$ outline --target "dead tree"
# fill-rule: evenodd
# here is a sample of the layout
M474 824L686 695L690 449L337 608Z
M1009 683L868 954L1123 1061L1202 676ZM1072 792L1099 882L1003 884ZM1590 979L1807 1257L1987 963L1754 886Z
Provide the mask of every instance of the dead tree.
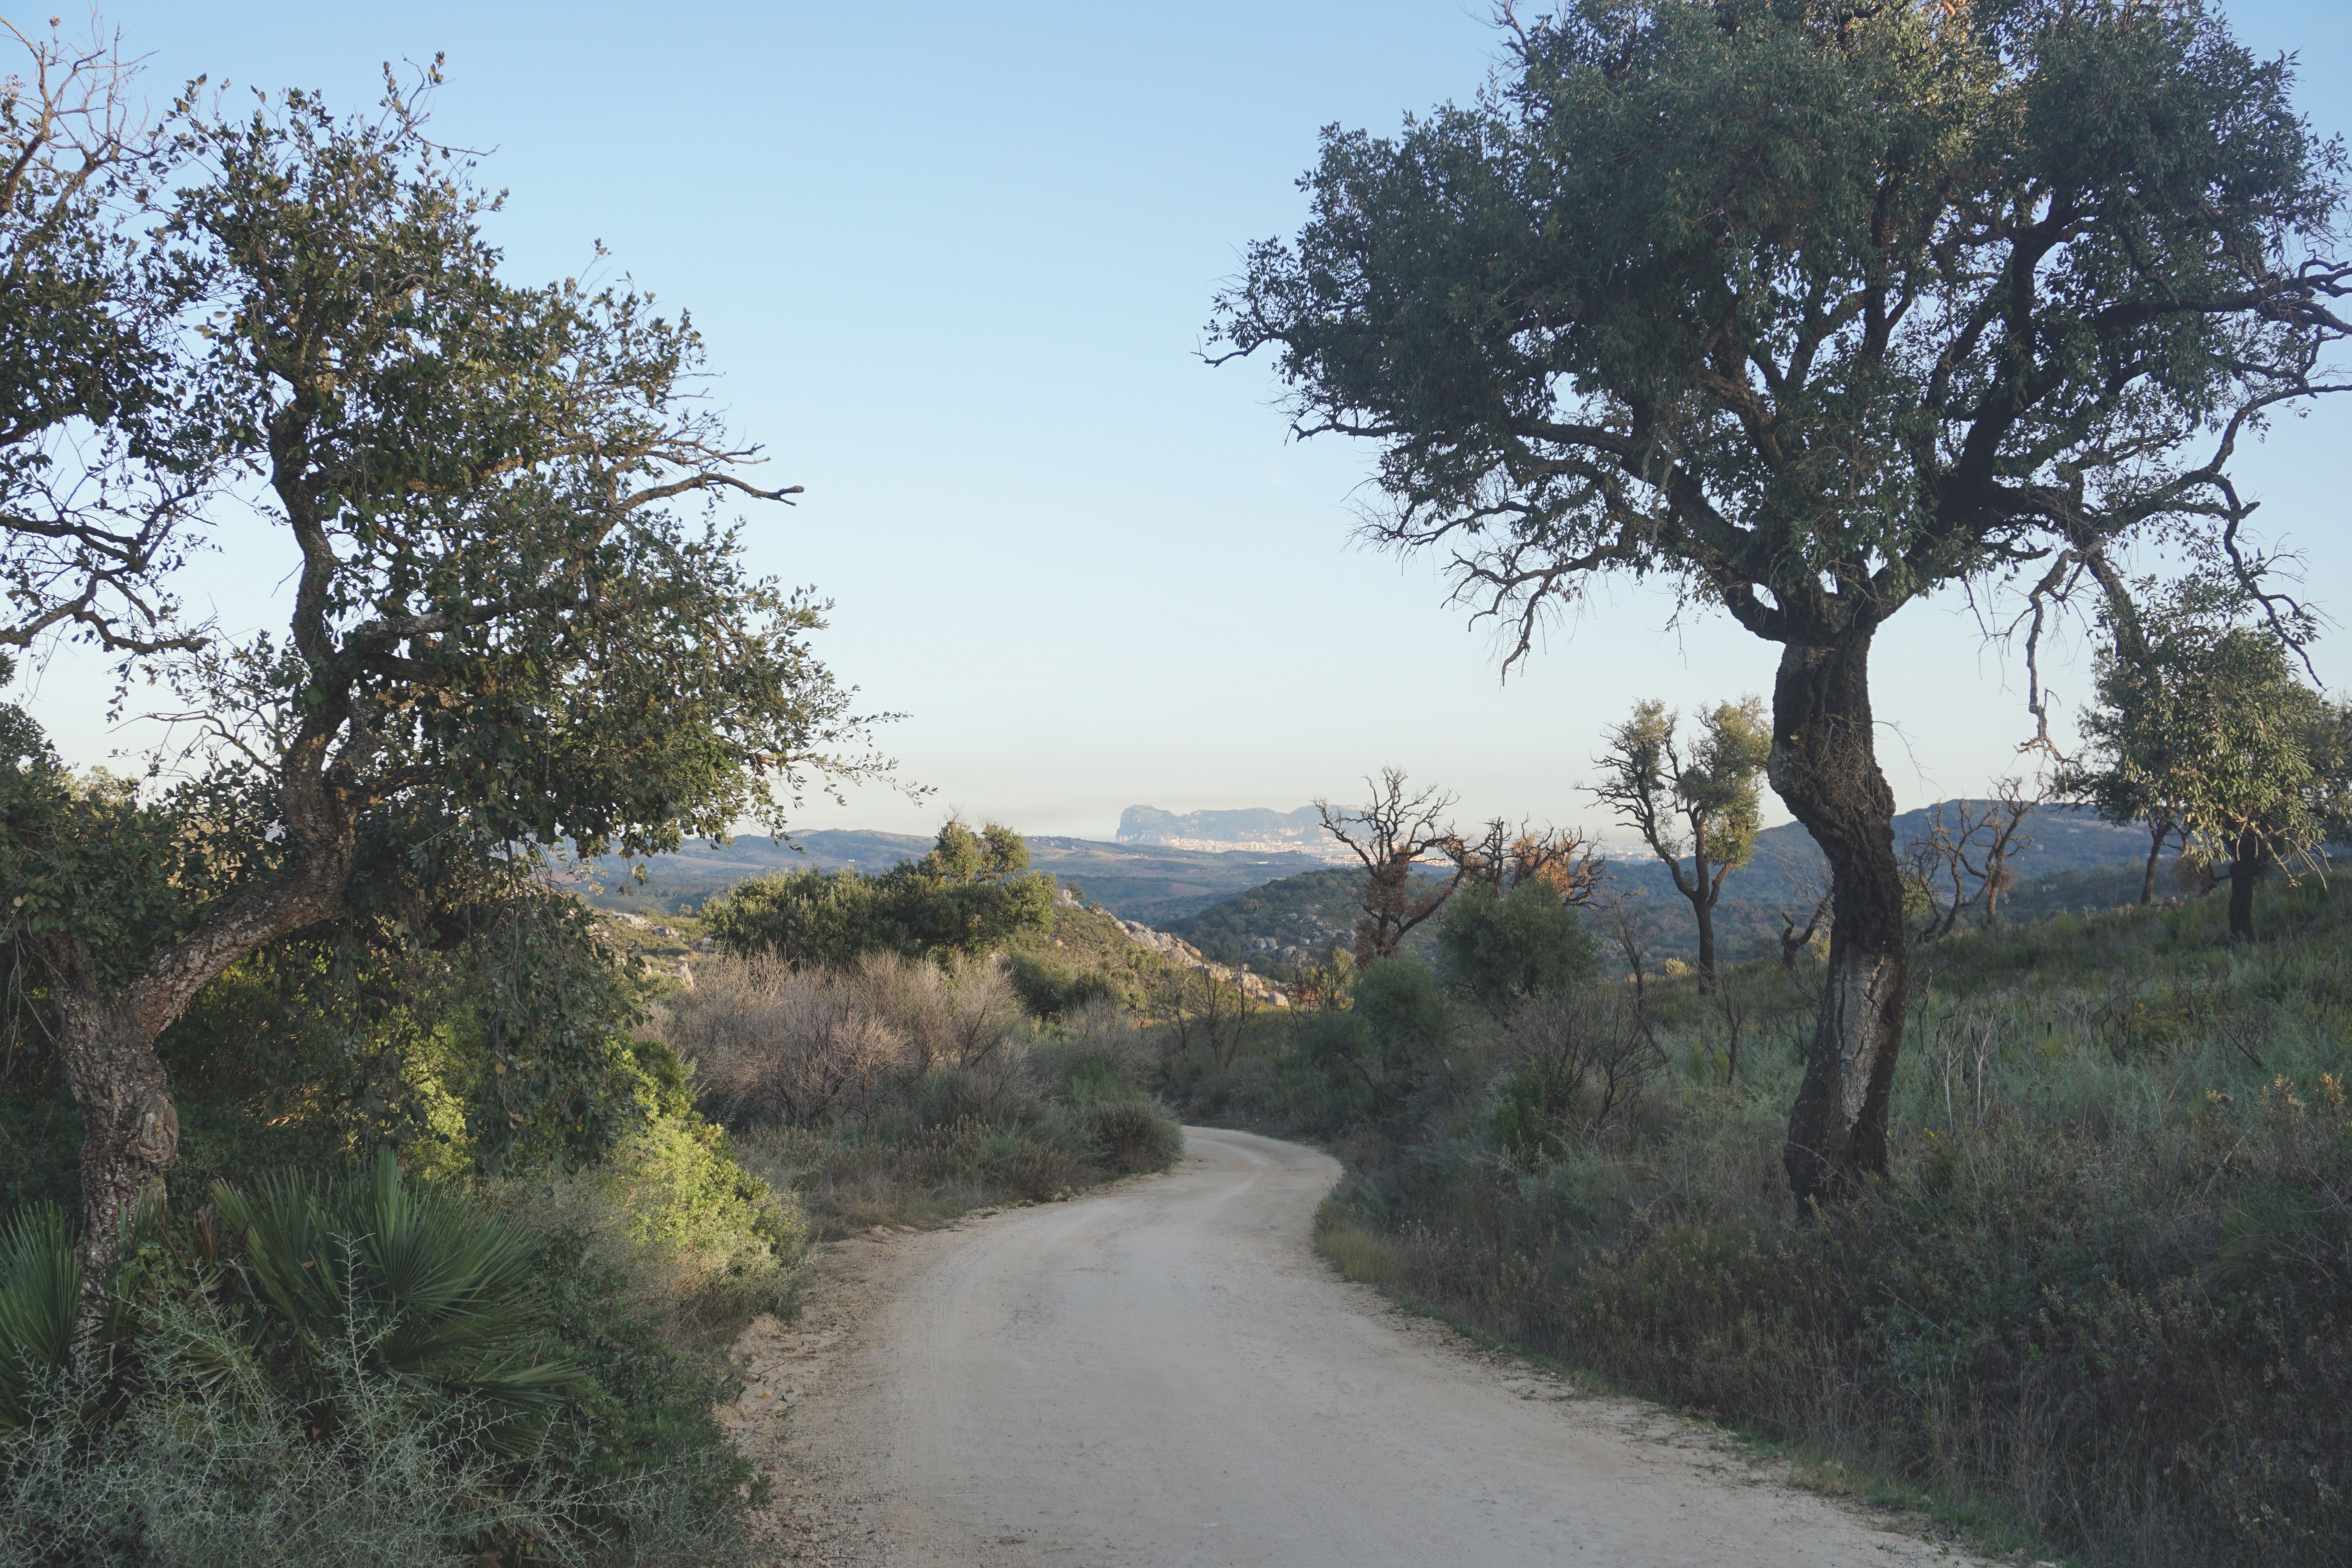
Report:
M1464 879L1465 872L1457 864L1450 877L1414 891L1412 879L1415 868L1430 864L1456 836L1444 817L1456 797L1431 787L1407 794L1405 773L1398 768L1383 768L1377 781L1367 778L1370 804L1358 809L1339 808L1320 798L1313 803L1325 830L1359 858L1367 873L1360 902L1363 913L1355 925L1355 951L1360 959L1393 958L1406 935L1439 910Z
M1490 819L1478 840L1452 835L1439 847L1463 880L1484 882L1505 893L1532 880L1549 887L1563 904L1578 907L1593 906L1608 877L1608 863L1597 841L1576 829L1532 828L1523 820L1515 829L1504 818Z
M1993 798L1981 802L1956 801L1939 803L1928 810L1925 832L1906 848L1908 868L1927 889L1933 904L1927 925L1912 939L1924 944L1951 932L1967 910L1981 906L1987 926L1999 923L1999 901L2015 881L2010 863L2033 843L2024 826L2042 800L2039 790L2029 796L2022 780L2013 777L1997 781Z

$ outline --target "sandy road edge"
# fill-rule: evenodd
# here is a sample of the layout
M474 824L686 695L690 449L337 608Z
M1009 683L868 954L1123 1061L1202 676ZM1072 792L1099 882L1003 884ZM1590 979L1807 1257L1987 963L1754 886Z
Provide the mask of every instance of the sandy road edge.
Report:
M768 1562L818 1563L825 1568L897 1568L898 1544L888 1527L893 1500L867 1490L861 1470L866 1426L856 1418L856 1388L845 1380L905 1281L987 1226L1044 1205L1024 1204L974 1211L932 1226L881 1226L815 1247L802 1285L800 1316L790 1321L762 1314L747 1326L730 1352L745 1391L717 1415L748 1460L772 1482L772 1500L752 1528ZM1061 1202L1080 1202L1159 1179L1162 1173L1119 1178Z

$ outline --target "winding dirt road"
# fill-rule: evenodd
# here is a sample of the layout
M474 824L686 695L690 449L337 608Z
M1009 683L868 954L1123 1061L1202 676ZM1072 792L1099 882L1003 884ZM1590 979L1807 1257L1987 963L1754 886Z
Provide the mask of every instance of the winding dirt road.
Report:
M832 1308L748 1351L747 1438L771 1436L794 1552L805 1560L912 1567L1033 1564L1223 1568L1707 1564L1787 1568L1960 1562L1950 1550L1881 1530L1829 1501L1764 1477L1696 1425L1627 1401L1588 1398L1506 1356L1480 1356L1443 1328L1400 1313L1367 1288L1342 1283L1310 1247L1311 1215L1339 1171L1310 1149L1240 1133L1192 1128L1178 1170L1070 1203L1010 1211L945 1231L867 1244L834 1271Z

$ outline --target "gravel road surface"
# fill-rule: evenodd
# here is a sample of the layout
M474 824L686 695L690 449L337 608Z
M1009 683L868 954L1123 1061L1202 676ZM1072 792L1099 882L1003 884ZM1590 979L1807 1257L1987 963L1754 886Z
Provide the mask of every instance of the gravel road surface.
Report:
M1193 1128L1178 1170L1076 1201L1010 1211L948 1231L862 1246L872 1257L835 1273L856 1303L814 1338L834 1360L821 1376L799 1370L780 1395L756 1381L800 1353L783 1341L753 1357L753 1402L771 1399L794 1517L824 1521L826 1541L802 1558L919 1568L1067 1563L1074 1568L1295 1568L1748 1565L1758 1568L1963 1562L1949 1549L1881 1529L1828 1500L1781 1485L1694 1424L1630 1401L1588 1397L1507 1356L1478 1354L1456 1336L1340 1279L1311 1249L1311 1215L1339 1173L1329 1158L1293 1143Z

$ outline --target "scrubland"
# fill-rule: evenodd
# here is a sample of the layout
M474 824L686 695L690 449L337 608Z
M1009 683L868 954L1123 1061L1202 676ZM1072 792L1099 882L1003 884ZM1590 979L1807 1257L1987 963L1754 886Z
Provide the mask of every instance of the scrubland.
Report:
M2100 1564L2352 1562L2352 892L2312 879L2266 891L2259 944L2230 943L2219 898L1966 932L1916 948L1888 1173L1851 1204L1792 1214L1780 1146L1813 1019L1818 963L1743 965L1703 995L1693 976L1590 982L1580 990L1489 1010L1425 984L1412 1004L1344 1027L1328 1014L1257 1019L1229 1063L1171 1058L1165 1089L1191 1118L1318 1136L1341 1155L1349 1173L1318 1220L1322 1247L1345 1270L1475 1328L1790 1449L1823 1482L1933 1513L1978 1539Z
M407 1123L405 1138L352 1121L331 1079L302 1097L242 1100L230 1073L183 1133L187 1170L168 1208L145 1211L119 1266L99 1287L109 1307L95 1340L75 1338L80 1281L66 1212L41 1189L70 1175L72 1110L35 1091L12 1102L5 1170L18 1195L0 1251L0 1563L417 1563L461 1560L728 1565L755 1558L747 1523L766 1492L714 1415L736 1387L727 1349L756 1313L790 1314L812 1244L874 1225L922 1223L979 1205L1052 1200L1116 1174L1167 1166L1181 1146L1173 1118L1138 1085L1147 1067L1129 1014L1103 1001L1045 1023L1024 1008L1007 963L869 957L835 971L726 958L705 964L691 989L658 980L635 997L634 1034L614 1037L598 1093L612 1135L566 1155L511 1151L494 1163L452 1116ZM220 987L197 1005L173 1047L192 1081L217 1052L292 1047L252 1035L251 985ZM429 1107L463 1091L447 1059L433 1070L410 1061L411 1089ZM302 1011L302 1030L335 1023Z

